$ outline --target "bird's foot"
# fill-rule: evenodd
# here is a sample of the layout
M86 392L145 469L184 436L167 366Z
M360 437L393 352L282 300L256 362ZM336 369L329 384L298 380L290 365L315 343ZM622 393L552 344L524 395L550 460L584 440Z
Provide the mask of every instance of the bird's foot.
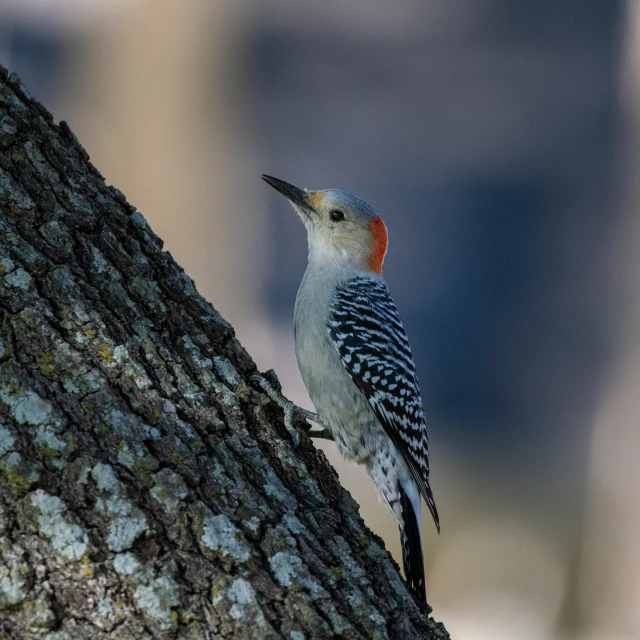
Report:
M250 381L258 385L268 396L273 401L284 411L284 425L292 440L294 447L297 448L300 441L300 436L297 430L292 424L297 417L299 422L309 437L314 437L333 440L333 436L329 430L325 428L318 430L313 430L306 421L310 420L318 423L318 419L317 415L310 411L298 406L283 396L267 378L266 375L252 375Z

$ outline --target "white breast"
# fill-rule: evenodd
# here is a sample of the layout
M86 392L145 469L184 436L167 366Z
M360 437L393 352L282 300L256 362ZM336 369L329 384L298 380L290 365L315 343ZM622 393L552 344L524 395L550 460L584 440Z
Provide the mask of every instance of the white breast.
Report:
M343 455L363 463L382 435L383 430L365 397L352 380L344 366L329 334L328 323L333 293L335 289L331 278L308 269L304 277L297 295L294 318L295 346L298 365L305 385L323 426L330 428Z

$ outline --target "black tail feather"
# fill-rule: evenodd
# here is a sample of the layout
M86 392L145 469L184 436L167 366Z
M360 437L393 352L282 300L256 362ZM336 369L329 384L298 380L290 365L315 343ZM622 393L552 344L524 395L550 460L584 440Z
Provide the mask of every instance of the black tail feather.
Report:
M405 526L400 528L404 570L406 579L411 590L422 604L427 605L425 583L424 564L419 525L416 514L410 500L402 487L399 487L403 522Z

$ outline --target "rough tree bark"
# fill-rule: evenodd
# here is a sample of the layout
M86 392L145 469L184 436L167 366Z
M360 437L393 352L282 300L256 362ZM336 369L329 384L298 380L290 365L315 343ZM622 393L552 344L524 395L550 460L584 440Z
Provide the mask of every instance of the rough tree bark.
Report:
M66 124L55 125L50 114L30 96L17 78L0 69L0 638L27 640L199 638L449 638L445 630L417 608L384 545L362 522L357 507L322 454L302 433L299 448L293 447L276 406L247 383L256 366L235 338L232 327L204 300L143 219L115 188L107 186Z

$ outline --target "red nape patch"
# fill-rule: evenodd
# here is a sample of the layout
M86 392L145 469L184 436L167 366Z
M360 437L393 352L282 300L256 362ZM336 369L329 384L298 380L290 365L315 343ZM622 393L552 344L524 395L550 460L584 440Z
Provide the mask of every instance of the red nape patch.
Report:
M380 274L382 271L382 265L387 251L388 241L387 227L379 217L368 223L368 228L372 235L372 250L367 262L370 269L375 272Z

